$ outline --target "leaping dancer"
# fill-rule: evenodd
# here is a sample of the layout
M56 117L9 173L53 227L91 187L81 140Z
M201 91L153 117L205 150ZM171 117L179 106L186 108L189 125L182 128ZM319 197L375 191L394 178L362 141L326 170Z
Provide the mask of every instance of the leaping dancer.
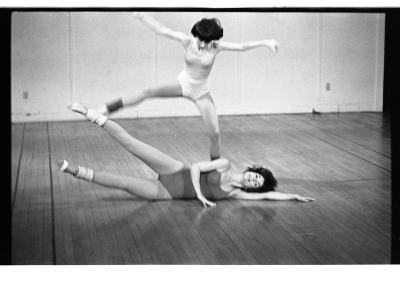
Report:
M211 159L218 159L221 155L221 140L217 114L213 100L210 93L210 85L208 80L216 55L222 51L239 51L241 52L262 47L266 47L274 52L278 52L278 44L274 39L267 40L253 41L242 43L225 42L220 40L223 36L223 29L218 19L214 18L209 19L204 18L194 24L191 30L191 35L176 31L164 26L148 15L144 13L135 12L134 16L142 22L157 34L181 43L183 47L184 53L185 69L178 75L177 81L167 85L162 85L148 88L136 95L119 98L108 103L97 109L96 111L101 114L107 115L125 107L135 106L146 99L152 98L183 97L193 101L200 113L208 131L211 143L210 148L210 155Z

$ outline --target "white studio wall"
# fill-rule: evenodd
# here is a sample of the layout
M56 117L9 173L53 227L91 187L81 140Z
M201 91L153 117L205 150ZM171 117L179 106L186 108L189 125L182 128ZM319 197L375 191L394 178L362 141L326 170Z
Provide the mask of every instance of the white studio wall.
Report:
M335 110L335 106L338 111L356 111L381 110L383 102L383 73L384 51L384 20L378 17L374 14L323 14L322 20L321 73L321 86L319 103L321 108L325 110ZM327 84L330 83L330 91L327 90Z
M210 78L212 94L219 114L254 114L311 112L313 108L324 112L349 111L381 111L383 91L384 33L384 14L324 13L225 13L157 12L152 14L157 20L169 27L189 34L193 24L203 17L218 17L224 28L223 40L240 42L270 38L276 39L280 46L279 54L274 54L266 49L257 49L242 53L224 52L217 56ZM145 88L154 85L175 82L178 74L184 66L183 50L179 43L157 36L127 12L15 12L12 17L12 99L12 122L64 120L80 119L66 109L66 104L78 100L95 108L107 101L123 96L138 93ZM116 114L115 118L135 118L198 115L197 108L190 102L183 99L152 99L144 102L136 107Z
M242 55L240 60L241 64L240 78L241 86L241 93L250 93L251 96L244 101L245 107L251 112L254 105L258 104L258 112L264 111L273 113L288 112L311 112L317 101L319 76L319 53L320 47L319 28L320 14L313 13L307 14L290 13L286 14L274 13L270 14L244 14L241 19L243 23L240 26L241 39L244 41L253 40L258 36L276 38L280 45L279 53L274 55L259 49Z
M49 119L57 118L61 112L65 112L65 104L70 102L70 63L69 40L68 13L14 13L12 16L11 79L11 103L12 121L23 121Z

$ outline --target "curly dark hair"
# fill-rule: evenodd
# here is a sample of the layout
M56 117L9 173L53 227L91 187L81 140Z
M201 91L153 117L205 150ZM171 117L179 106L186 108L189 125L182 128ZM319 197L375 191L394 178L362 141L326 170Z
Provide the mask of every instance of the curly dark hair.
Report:
M264 182L262 186L258 188L254 188L248 189L245 187L241 188L241 190L246 192L253 193L261 193L266 192L273 191L277 188L278 184L277 180L276 180L271 171L259 165L253 165L252 167L248 167L244 172L248 172L246 171L257 173L263 177L264 178Z
M208 19L209 18L204 18L199 21L195 23L191 30L192 35L207 43L208 43L214 40L218 40L223 37L223 29L218 19L214 18Z

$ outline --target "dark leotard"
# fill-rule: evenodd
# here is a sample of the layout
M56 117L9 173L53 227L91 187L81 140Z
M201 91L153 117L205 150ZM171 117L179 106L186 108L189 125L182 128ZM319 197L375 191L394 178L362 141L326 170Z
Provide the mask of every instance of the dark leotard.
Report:
M159 175L158 179L168 191L172 198L191 199L196 199L197 197L192 183L191 176L190 168L185 165L181 170L175 173L167 175ZM219 199L228 198L231 192L224 191L221 187L221 173L216 170L200 174L200 184L202 193L206 198L211 199Z

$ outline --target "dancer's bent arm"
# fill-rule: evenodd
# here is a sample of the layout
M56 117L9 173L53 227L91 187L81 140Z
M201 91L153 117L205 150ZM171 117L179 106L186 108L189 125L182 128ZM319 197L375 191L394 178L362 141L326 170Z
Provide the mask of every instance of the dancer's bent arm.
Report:
M142 22L153 31L158 34L165 37L181 42L183 44L190 42L191 38L187 35L184 33L173 30L163 25L159 22L150 16L144 13L140 12L134 12L133 15Z
M252 41L241 43L229 42L221 41L217 42L217 49L220 51L247 51L253 49L262 47L266 47L270 49L274 52L278 52L278 44L273 38L269 40Z
M283 201L287 201L291 200L295 201L306 202L314 201L316 199L309 197L302 196L295 194L290 194L273 191L262 193L249 193L241 191L242 192L232 195L232 198L248 200L266 200Z
M191 177L194 188L198 199L202 202L205 207L210 206L215 206L216 204L207 200L203 195L201 192L200 183L200 176L201 172L205 172L215 170L223 171L229 168L229 161L226 159L221 158L217 160L204 162L200 162L196 163L191 166Z

